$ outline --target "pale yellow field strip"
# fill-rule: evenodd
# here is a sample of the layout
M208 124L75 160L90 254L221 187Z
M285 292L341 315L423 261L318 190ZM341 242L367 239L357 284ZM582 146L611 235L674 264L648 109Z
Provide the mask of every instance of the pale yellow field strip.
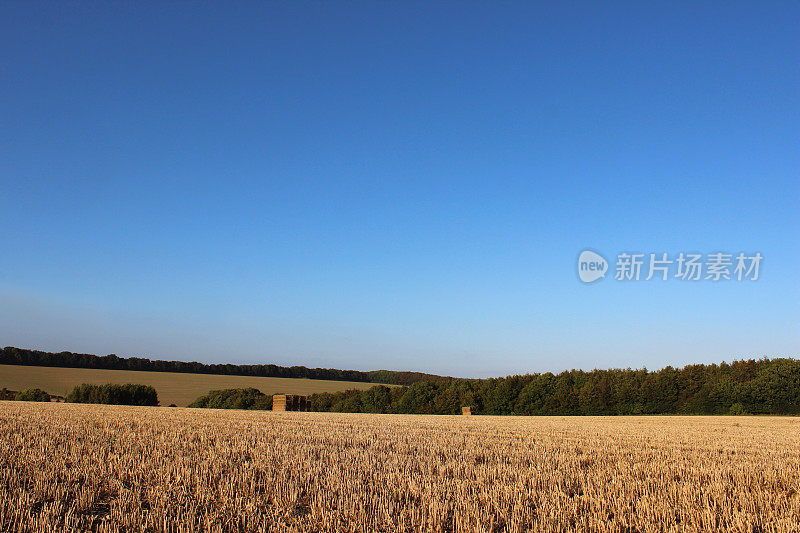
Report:
M98 384L107 383L134 383L154 386L157 391L161 405L171 405L186 406L200 396L214 389L253 387L266 394L282 393L308 395L320 392L333 392L351 389L368 389L376 384L371 383L283 378L157 372L49 367L6 365L0 365L0 387L18 391L31 387L40 388L51 394L65 396L74 386L84 383Z

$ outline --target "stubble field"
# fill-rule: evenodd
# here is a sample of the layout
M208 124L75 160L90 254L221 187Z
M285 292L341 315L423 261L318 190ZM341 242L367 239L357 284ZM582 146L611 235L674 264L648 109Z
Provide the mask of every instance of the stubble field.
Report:
M4 531L469 531L800 531L800 420L795 418L737 417L466 417L253 412L12 402L0 402L0 528Z

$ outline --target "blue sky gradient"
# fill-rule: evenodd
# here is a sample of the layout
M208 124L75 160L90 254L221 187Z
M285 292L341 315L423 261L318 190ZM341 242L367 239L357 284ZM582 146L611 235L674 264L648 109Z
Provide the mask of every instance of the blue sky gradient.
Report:
M479 377L571 368L656 367L769 355L798 356L800 343L800 53L800 3L782 2L513 3L327 2L165 4L5 3L0 12L0 345L210 362L253 362L364 369L387 368ZM757 282L599 282L586 286L576 279L576 256L588 247L613 260L617 252L761 252L764 262Z

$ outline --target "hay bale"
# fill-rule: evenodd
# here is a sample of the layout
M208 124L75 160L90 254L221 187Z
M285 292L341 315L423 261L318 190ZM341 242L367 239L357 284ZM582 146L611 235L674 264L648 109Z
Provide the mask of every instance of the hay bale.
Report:
M273 395L273 411L307 411L308 407L308 401L306 396L298 395Z
M470 406L463 406L462 409L462 415L465 416L471 416L472 414L472 407Z

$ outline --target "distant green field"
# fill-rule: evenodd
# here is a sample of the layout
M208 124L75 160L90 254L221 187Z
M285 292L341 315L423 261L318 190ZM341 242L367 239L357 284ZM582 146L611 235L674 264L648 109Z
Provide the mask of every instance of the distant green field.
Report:
M157 389L160 405L175 404L179 406L186 406L200 396L211 390L231 388L253 387L267 394L276 394L280 393L308 395L320 392L333 392L351 389L368 389L376 384L371 383L283 378L156 372L28 366L8 365L0 365L0 387L18 391L31 387L40 388L53 395L65 396L74 386L83 383L99 384L106 383L133 383L150 385Z

